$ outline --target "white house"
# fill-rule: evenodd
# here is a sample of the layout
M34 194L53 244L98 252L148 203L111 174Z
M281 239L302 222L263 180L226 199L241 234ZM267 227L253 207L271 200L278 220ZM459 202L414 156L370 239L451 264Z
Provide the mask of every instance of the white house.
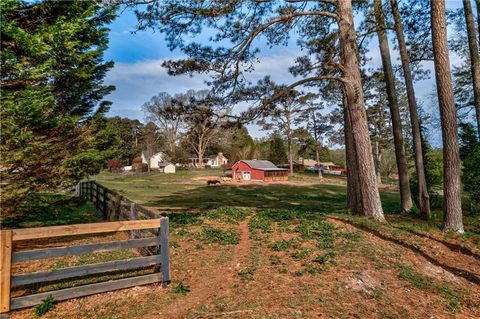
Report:
M204 166L215 167L220 167L228 164L228 160L225 156L224 157L222 152L220 152L216 155L203 156L203 164ZM200 166L199 163L199 158L197 157L192 157L188 159L190 159L191 163L192 166L196 167Z
M142 151L141 157L142 159L142 163L147 164L148 164L148 160L150 160L150 168L153 169L157 169L159 168L159 164L164 162L166 157L164 153L163 152L159 152L155 153L148 159L147 160L146 151Z
M176 166L171 163L159 163L158 166L159 171L163 173L175 173L176 171Z

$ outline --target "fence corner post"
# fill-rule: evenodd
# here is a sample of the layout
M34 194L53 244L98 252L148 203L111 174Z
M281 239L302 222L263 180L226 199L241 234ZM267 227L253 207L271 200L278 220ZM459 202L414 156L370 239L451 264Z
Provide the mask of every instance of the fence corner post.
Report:
M13 244L12 237L13 239L13 234L12 230L1 230L0 233L0 313L8 313L10 310L10 300L11 278L11 270L12 254Z
M160 220L160 228L161 244L160 249L162 280L162 286L165 288L170 281L170 275L169 252L169 217L161 217Z

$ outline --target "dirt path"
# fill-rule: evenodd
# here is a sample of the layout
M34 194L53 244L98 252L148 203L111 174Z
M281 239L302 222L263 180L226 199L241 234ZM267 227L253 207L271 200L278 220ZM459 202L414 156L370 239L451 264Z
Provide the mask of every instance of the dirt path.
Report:
M222 266L216 265L201 270L204 272L208 272L208 281L199 280L192 283L188 297L180 297L170 304L166 310L161 312L161 315L166 315L166 318L185 318L187 314L190 310L199 308L209 300L230 294L232 285L236 275L244 263L248 255L251 244L251 240L249 234L248 223L251 217L249 215L246 219L239 223L238 228L240 239L239 244L235 245L233 257L228 263ZM156 315L150 318L158 318L158 315Z
M356 224L355 222L336 217L330 217L329 219L333 224L356 228L366 232L370 235L372 241L381 241L385 244L393 244L402 247L410 252L410 261L428 272L434 271L443 275L444 279L457 281L463 279L477 286L477 288L480 284L480 264L475 256L464 252L452 249L451 245L441 242L432 240L426 237L411 232L403 231L398 228L394 229L400 233L394 234L380 229L371 229L363 225Z

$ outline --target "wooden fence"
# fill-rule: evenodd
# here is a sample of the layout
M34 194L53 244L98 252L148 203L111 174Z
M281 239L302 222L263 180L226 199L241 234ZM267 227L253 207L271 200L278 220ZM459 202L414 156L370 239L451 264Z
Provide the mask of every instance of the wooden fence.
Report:
M94 181L87 181L77 184L76 191L77 196L82 196L94 204L96 210L102 213L105 220L130 220L143 219L158 218L158 213L152 211L127 199L122 195L103 186Z
M77 194L89 197L99 211L103 213L107 220L117 220L107 222L6 230L0 230L0 313L5 313L13 310L36 305L49 296L59 301L74 298L135 286L159 282L166 284L170 281L169 262L169 222L167 217L151 219L156 214L122 197L94 182L87 182L77 185ZM133 248L154 248L148 250L149 254L145 254L141 257L65 268L54 270L12 275L12 264L24 261L51 258L97 252ZM11 289L28 285L53 282L79 277L145 268L154 267L155 273L85 285L11 298ZM97 234L128 231L131 237L127 240L40 249L22 251L14 251L13 244L18 241L43 239L57 237ZM141 230L148 230L154 237L139 238ZM124 209L127 203L129 210Z

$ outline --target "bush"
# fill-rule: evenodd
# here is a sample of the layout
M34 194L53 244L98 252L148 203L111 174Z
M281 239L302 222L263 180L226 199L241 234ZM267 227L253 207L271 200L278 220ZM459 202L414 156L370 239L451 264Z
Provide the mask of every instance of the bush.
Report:
M109 160L107 164L107 169L111 172L118 172L122 170L123 166L123 164L121 160Z
M473 212L479 212L480 210L480 142L477 137L476 132L471 124L460 124L461 132L460 136L461 140L460 151L461 158L463 162L463 173L462 180L464 187L464 191L469 194L471 202L470 210Z
M480 212L480 154L480 145L475 148L463 162L463 180L464 190L469 194L471 201L471 212Z

